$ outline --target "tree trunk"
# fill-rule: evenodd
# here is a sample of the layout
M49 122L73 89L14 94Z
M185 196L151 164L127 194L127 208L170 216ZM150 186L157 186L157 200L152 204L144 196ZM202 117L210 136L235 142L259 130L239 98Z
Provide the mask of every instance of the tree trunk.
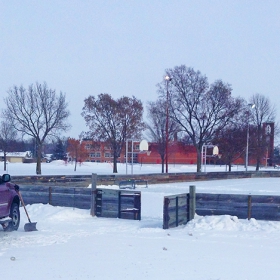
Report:
M41 143L37 143L37 158L36 169L36 173L37 175L41 175L41 166L42 150L42 145Z
M259 171L260 167L260 164L258 160L257 159L256 170L257 171Z
M196 146L197 156L197 172L201 172L201 163L202 165L201 158L201 148L197 147Z
M113 173L118 173L117 170L117 158L118 157L114 156L113 161Z
M165 160L165 156L163 155L161 155L161 163L162 171L160 172L164 173Z
M256 171L259 171L260 167L261 158L262 156L262 151L263 153L261 146L261 127L262 126L258 125L257 134L257 151L256 166Z
M262 150L259 146L258 149L256 161L256 171L259 171L260 167L261 158L262 152Z
M76 171L77 163L78 157L78 153L76 148L75 153L75 162L74 171Z
M7 167L7 159L6 154L7 154L5 150L4 152L4 171L6 171Z

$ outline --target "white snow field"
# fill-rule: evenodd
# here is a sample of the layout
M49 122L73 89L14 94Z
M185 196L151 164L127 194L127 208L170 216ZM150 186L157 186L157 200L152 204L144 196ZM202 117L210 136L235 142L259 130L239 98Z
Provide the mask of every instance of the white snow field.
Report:
M186 225L166 230L162 229L163 196L188 192L189 184L196 185L196 192L219 193L266 194L280 195L280 178L269 179L241 179L149 185L147 189L141 187L142 197L142 221L91 217L89 210L84 210L39 204L26 205L32 222L37 222L38 232L24 232L23 225L28 222L23 209L21 209L21 224L17 232L5 232L0 228L0 279L129 279L133 280L154 279L229 280L252 279L257 280L272 279L280 279L279 265L280 235L280 222L262 221L251 219L250 221L227 215L202 217L198 216ZM66 165L61 162L43 163L42 174L90 174L93 172L99 174L111 174L112 168L110 164L96 164L86 163L78 167L75 173L72 165ZM35 175L35 164L8 164L8 172L12 175ZM133 167L135 173L160 173L160 166L137 166ZM170 166L170 172L194 171L194 166ZM125 166L119 166L120 173L125 173ZM217 172L220 167L211 167ZM224 166L219 169L224 171Z

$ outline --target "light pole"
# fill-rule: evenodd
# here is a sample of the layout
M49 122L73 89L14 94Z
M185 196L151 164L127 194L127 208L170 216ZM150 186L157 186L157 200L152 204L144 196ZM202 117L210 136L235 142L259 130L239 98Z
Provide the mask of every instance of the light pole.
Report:
M165 151L166 169L166 173L168 173L168 144L169 134L168 130L169 126L169 94L168 87L170 80L171 82L171 77L167 75L164 78L166 82L167 95L166 100L166 144Z
M248 104L250 111L248 113L247 128L247 138L246 151L246 155L245 166L247 172L248 170L248 157L249 141L249 114L251 113L251 109L255 108L255 104L250 104L252 103Z

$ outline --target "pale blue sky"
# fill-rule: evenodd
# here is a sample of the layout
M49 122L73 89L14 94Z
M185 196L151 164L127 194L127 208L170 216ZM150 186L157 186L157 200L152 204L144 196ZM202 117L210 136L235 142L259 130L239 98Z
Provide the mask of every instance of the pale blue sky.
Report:
M200 71L208 77L210 83L219 78L231 84L233 89L233 95L248 98L257 92L266 95L278 108L278 119L280 115L280 80L279 76L280 54L280 0L257 1L235 0L179 0L175 1L155 0L98 1L50 0L29 1L25 0L0 0L0 86L1 98L5 96L8 89L14 85L27 86L32 83L46 81L50 88L65 92L71 113L70 121L73 129L67 134L75 138L86 128L81 113L85 97L102 93L108 93L115 97L134 95L145 103L157 99L156 84L162 81L165 69L183 64Z

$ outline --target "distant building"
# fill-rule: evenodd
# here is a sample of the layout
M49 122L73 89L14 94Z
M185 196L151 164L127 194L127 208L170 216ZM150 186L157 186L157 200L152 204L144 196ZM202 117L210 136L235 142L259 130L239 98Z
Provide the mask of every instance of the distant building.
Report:
M149 143L148 151L140 151L139 146L140 142L138 141L133 142L133 149L132 146L132 140L128 144L127 162L129 163L133 162L143 164L161 164L162 161L159 153L158 144L154 142ZM169 142L168 151L168 164L197 164L197 153L195 147L192 145L188 145L175 140ZM112 162L113 160L112 148L105 142L94 142L91 140L83 140L85 143L85 147L89 153L86 161L95 162ZM272 165L273 161L274 139L274 123L263 123L263 136L267 145L267 149L263 156L261 164L264 166ZM214 146L211 147L207 149L206 164L223 164L225 163L221 160L223 151L219 151L219 154L214 154L213 148ZM249 159L248 161L249 165L256 165L256 156L249 146ZM126 163L126 146L125 144L117 161L121 163ZM244 155L235 160L233 164L241 165L245 164L245 152ZM245 150L246 143L244 143L244 148Z
M185 145L179 142L173 141L172 140L169 144L168 155L168 163L171 164L196 164L197 162L197 155L195 147L191 145ZM149 143L149 151L147 152L140 152L138 155L138 163L142 163L159 164L161 163L161 159L160 155L158 151L158 144L156 143Z
M133 150L131 141L128 144L128 151L127 155L128 157L127 162L131 163L132 159L132 150L133 152L133 163L140 163L144 164L148 163L159 164L161 163L161 159L160 155L158 151L158 143L149 143L149 151L140 151L139 146L140 142L136 140L133 144ZM197 154L194 146L188 145L183 145L182 143L173 141L169 145L169 158L168 162L176 164L197 164ZM113 160L112 149L107 143L103 142L94 142L91 140L83 140L85 143L85 147L88 151L88 156L86 161L93 162L112 162ZM125 145L118 159L118 162L125 163L126 161L126 156Z
M32 153L29 151L25 151L27 152L7 152L6 155L6 161L12 163L22 163L27 159L33 158L32 157ZM0 153L0 161L4 161L4 154L2 150Z

